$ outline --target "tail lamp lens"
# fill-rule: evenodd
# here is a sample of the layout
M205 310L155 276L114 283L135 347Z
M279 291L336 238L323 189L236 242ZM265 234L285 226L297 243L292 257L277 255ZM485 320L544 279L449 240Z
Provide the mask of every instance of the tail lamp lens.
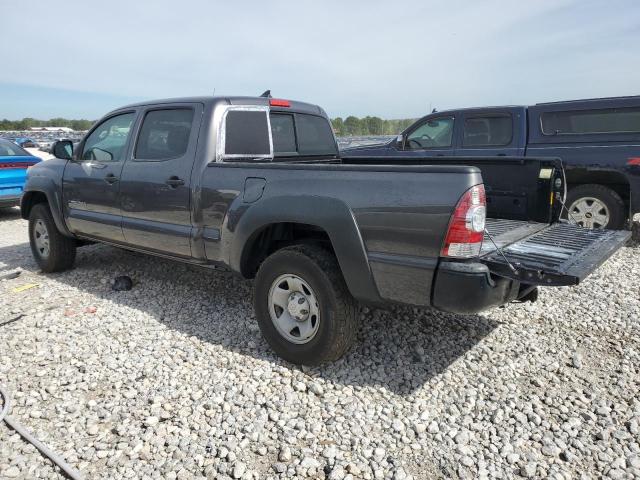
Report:
M441 253L443 257L466 258L471 258L479 255L483 239L486 217L486 198L484 186L481 184L473 187L465 192L458 202L452 215L447 233Z

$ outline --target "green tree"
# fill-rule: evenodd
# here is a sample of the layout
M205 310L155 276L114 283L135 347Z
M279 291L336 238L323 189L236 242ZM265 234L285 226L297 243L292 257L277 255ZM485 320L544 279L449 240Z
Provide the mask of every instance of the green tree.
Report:
M47 126L70 127L71 123L71 121L67 119L63 118L53 118L48 121L46 126Z
M4 119L0 120L0 130L27 130L33 127L48 127L52 126L61 127L68 127L77 130L88 130L94 122L86 119L72 120L58 117L47 120L40 120L28 117L21 120L12 120Z
M337 137L338 136L344 136L344 129L345 129L343 120L341 117L337 117L331 121L333 129Z
M332 125L337 136L379 135L395 135L400 133L410 125L414 123L416 119L393 119L385 120L376 116L368 116L360 119L354 116L349 116L344 120L340 117L331 120Z
M366 128L366 134L371 135L382 135L384 130L384 122L381 118L377 117L368 116L365 118Z
M360 119L354 116L348 116L344 121L344 130L345 135L350 136L361 135L361 124Z
M71 120L70 123L70 127L71 129L83 131L81 130L87 130L91 127L94 122L85 119L82 119L78 120Z

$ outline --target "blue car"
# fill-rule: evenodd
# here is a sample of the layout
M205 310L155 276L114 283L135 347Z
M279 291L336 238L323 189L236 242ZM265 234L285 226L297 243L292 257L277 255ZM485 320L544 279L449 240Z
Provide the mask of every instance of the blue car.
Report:
M9 139L13 141L13 142L20 146L24 148L35 148L38 146L36 142L32 139L27 137L15 137Z
M30 154L10 140L0 139L0 208L19 206L20 200L26 179L27 168L43 160Z

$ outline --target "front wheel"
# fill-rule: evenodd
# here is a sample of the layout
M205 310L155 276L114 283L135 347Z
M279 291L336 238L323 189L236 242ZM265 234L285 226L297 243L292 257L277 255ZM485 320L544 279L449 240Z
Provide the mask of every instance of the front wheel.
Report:
M617 192L605 186L596 184L587 184L574 187L567 193L566 204L569 213L563 210L563 217L568 219L571 222L587 228L604 228L614 230L623 229L626 221L626 210L624 202Z
M32 253L38 265L43 272L47 273L63 271L72 267L74 263L76 254L76 243L75 239L64 236L58 231L48 205L44 203L39 203L32 208L29 217L29 236Z
M279 250L266 259L260 267L255 280L254 307L261 332L275 353L286 360L296 364L314 365L339 359L350 347L354 341L358 324L357 304L349 292L334 255L320 247L305 245L298 245Z

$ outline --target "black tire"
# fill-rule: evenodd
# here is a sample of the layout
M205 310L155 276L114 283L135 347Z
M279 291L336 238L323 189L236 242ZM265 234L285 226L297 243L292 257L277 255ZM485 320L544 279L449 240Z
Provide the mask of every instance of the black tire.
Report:
M32 253L38 265L44 273L58 272L70 269L74 264L76 253L76 240L63 235L59 231L56 226L48 205L45 203L38 203L31 209L29 217L29 237ZM44 255L38 248L36 244L36 226L40 220L45 226L49 241L49 246L48 255Z
M571 205L581 198L587 197L596 198L605 205L609 212L609 220L604 228L614 230L619 230L625 227L627 220L626 207L624 202L618 193L611 189L603 185L595 184L585 184L571 188L567 194L566 203L567 209L571 210ZM563 209L562 218L568 218L567 212Z
M335 256L320 247L308 245L296 245L279 250L267 258L260 267L254 282L254 307L259 326L264 337L278 356L294 364L315 365L325 362L337 360L348 351L355 339L358 327L358 306L348 290ZM290 341L276 328L269 312L269 294L272 286L278 277L288 274L296 275L309 285L317 298L319 307L319 323L316 334L307 343L297 344Z

